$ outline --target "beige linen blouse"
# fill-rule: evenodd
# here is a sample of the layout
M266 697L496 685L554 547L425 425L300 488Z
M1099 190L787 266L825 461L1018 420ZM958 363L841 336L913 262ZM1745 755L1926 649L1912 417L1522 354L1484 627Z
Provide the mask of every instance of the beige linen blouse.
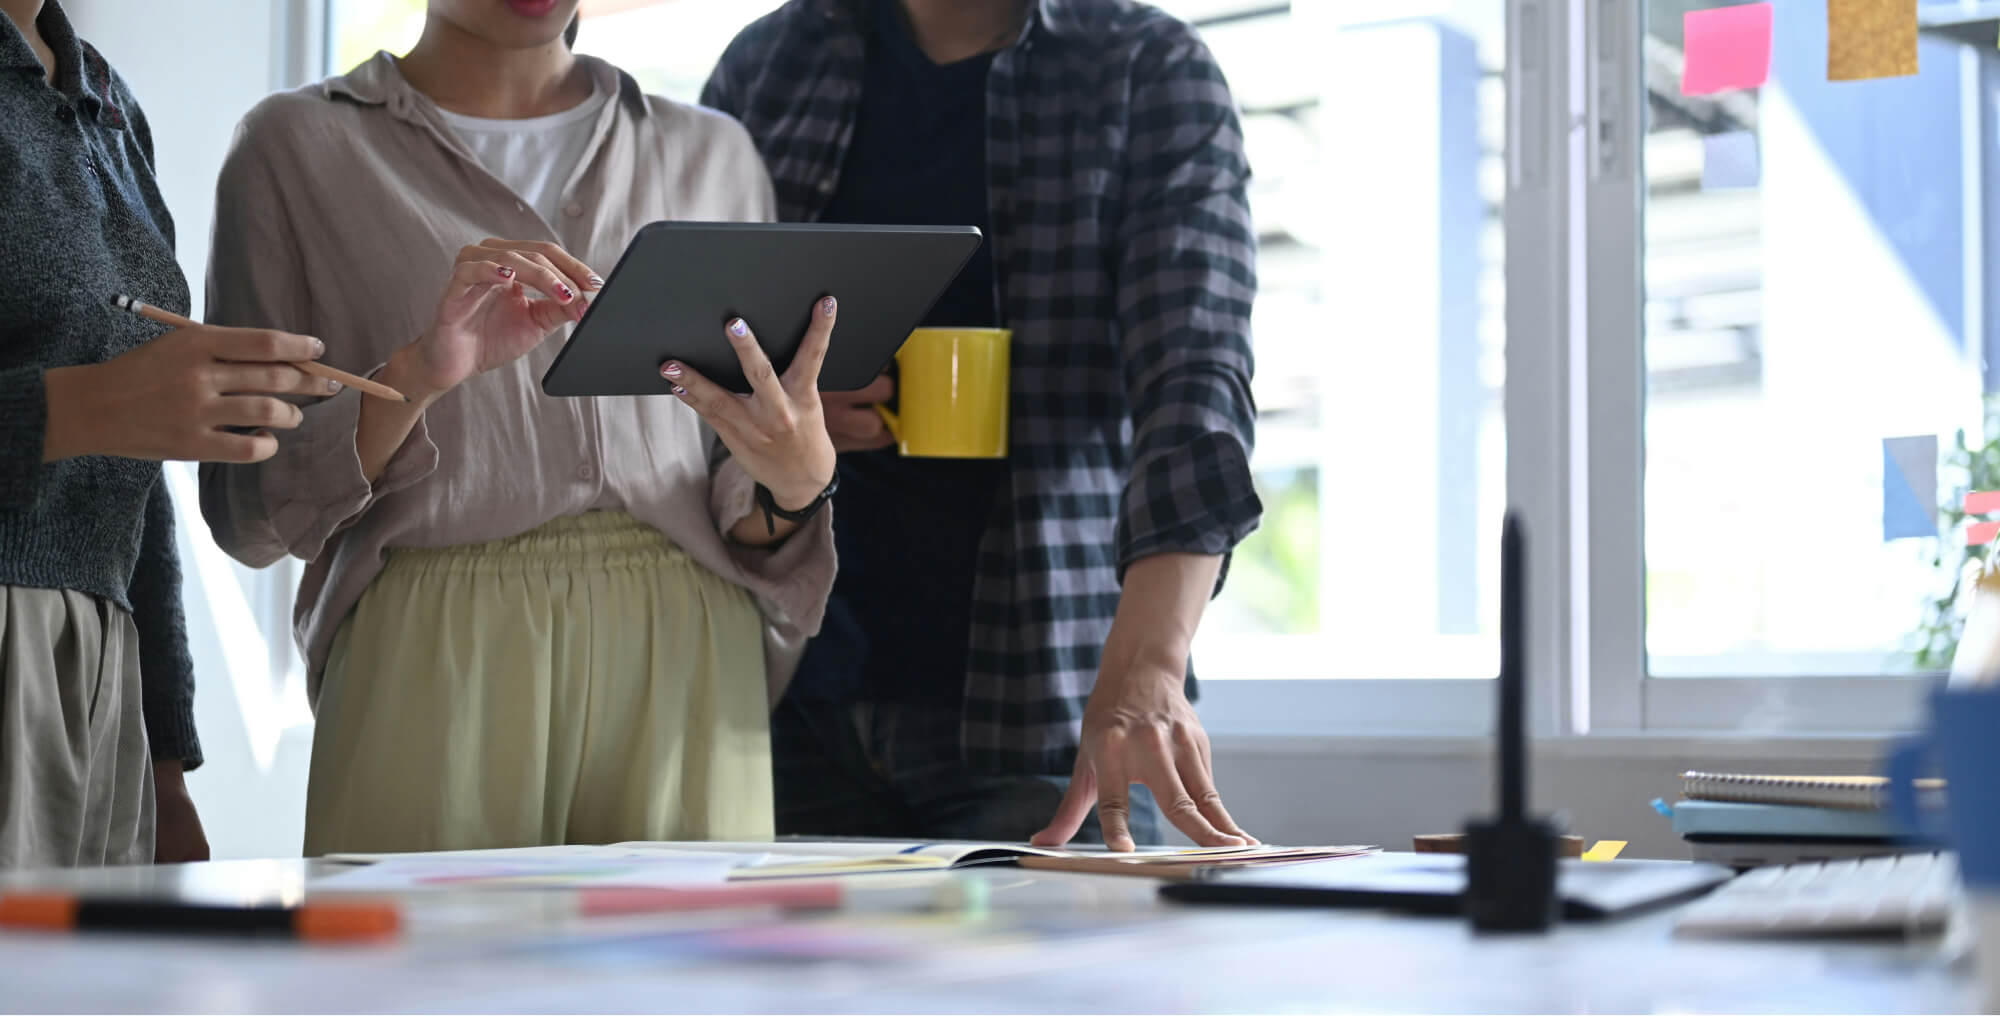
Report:
M328 364L368 375L429 325L459 248L487 237L555 241L605 276L641 225L657 220L766 221L774 207L768 176L745 130L722 114L643 94L634 80L601 60L578 58L613 100L599 114L589 147L563 192L560 221L548 223L482 166L384 52L346 75L267 98L243 119L221 175L207 291L207 319L214 324L279 328L322 338ZM769 690L775 702L806 638L817 631L835 569L829 509L773 552L736 545L725 532L752 511L753 483L690 409L669 397L557 398L542 394L539 381L569 333L567 328L521 360L468 381L435 403L372 486L363 475L353 440L361 396L352 389L306 406L304 426L283 434L277 457L258 465L206 465L201 469L202 509L217 542L236 558L259 568L292 553L308 562L293 613L315 701L331 640L393 548L465 545L515 536L558 517L599 509L622 510L657 528L701 564L753 592L765 616Z

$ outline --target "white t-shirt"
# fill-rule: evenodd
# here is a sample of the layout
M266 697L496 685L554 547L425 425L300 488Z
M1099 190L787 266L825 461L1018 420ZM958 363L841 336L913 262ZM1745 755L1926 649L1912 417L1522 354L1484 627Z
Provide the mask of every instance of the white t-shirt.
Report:
M564 185L570 180L589 143L598 115L611 95L595 88L589 98L574 108L548 116L523 119L495 119L471 117L439 109L446 121L483 165L540 214L545 222L557 223Z

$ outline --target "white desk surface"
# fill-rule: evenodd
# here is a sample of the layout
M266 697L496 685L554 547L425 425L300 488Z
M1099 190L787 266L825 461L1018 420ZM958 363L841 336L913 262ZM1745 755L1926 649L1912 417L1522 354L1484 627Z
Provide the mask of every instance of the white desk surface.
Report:
M846 909L825 916L655 916L566 923L495 921L487 903L433 897L410 908L411 932L395 945L349 948L220 939L0 933L0 1011L77 1012L511 1011L882 1012L1278 1012L1319 1011L1516 1012L1969 1012L1980 1006L1973 977L1944 958L1935 942L1745 943L1673 938L1670 910L1603 924L1569 924L1547 937L1473 937L1461 921L1360 911L1235 908L1161 903L1150 880L992 869L963 872L849 877ZM220 894L297 893L315 867L300 861L235 861L177 867L7 874L0 886ZM874 955L818 959L810 929L832 922L881 940ZM963 906L971 882L986 883L984 913ZM529 893L517 906L555 897Z

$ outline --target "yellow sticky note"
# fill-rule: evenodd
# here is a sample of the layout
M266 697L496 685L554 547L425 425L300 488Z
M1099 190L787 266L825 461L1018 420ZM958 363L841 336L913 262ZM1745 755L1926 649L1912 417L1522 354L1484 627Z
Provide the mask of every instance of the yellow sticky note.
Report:
M1606 840L1597 842L1582 855L1582 861L1607 861L1615 859L1626 846L1628 841L1614 841Z
M1828 81L1848 81L1914 75L1918 73L1918 26L1915 0L1827 0L1828 22Z

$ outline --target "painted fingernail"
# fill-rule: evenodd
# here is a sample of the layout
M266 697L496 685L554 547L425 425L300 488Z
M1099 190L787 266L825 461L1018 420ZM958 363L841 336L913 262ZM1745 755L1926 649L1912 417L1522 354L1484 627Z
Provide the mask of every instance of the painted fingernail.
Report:
M675 362L669 362L663 366L662 371L663 375L672 378L679 378L683 372L682 366Z
M562 302L568 303L574 299L574 293L566 284L558 283L556 288L557 294Z
M506 266L498 266L497 271L500 277L507 279L513 279L516 273L514 269Z
M679 396L684 396L687 394L687 390L682 386L678 385L674 385L671 390L674 395Z
M820 310L823 316L833 316L837 308L837 302L833 296L826 296L820 303Z
M589 288L594 290L601 289L604 285L604 280L596 274L591 274L586 281Z
M748 328L746 323L742 319L738 318L731 321L728 327L729 333L734 336L740 338L744 337L748 335Z
M315 338L313 341L313 356L316 360L324 354L325 347L323 341Z
M330 394L338 393L342 387L341 383L335 380L330 379L326 379L324 383L326 392Z

